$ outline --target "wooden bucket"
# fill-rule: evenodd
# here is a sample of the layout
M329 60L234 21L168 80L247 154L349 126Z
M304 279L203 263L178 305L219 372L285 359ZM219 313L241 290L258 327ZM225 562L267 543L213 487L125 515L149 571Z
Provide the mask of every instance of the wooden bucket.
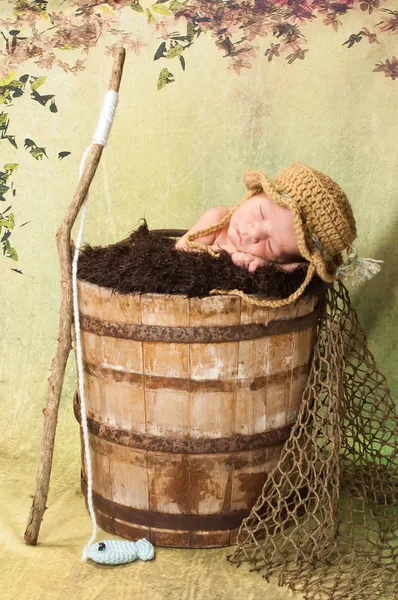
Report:
M253 306L235 296L214 296L201 299L159 294L119 294L86 282L79 282L79 294L89 435L93 467L93 501L99 525L105 530L133 540L146 536L154 545L178 547L216 547L234 544L239 526L260 494L267 474L277 463L282 447L296 418L310 366L318 316L314 300L303 300L294 306L272 309ZM87 478L82 454L82 488L85 495ZM76 394L74 404L76 417L80 421L79 399Z

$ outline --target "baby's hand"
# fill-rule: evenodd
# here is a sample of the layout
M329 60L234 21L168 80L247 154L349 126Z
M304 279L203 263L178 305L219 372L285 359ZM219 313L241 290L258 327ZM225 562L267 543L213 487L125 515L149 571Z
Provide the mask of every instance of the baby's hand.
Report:
M181 237L176 243L174 247L175 247L176 250L183 250L187 251L191 250L186 243L186 242L185 238Z
M256 256L247 253L241 252L236 252L231 255L232 261L238 266L245 268L250 272L254 272L257 268L266 264L266 260Z

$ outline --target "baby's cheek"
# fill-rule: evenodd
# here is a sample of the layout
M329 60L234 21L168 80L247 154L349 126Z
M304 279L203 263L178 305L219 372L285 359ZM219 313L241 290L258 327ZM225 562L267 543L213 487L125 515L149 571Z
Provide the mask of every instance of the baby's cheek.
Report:
M248 250L246 251L253 255L264 259L268 258L269 259L267 251L267 247L265 242L260 242L256 244L252 244Z

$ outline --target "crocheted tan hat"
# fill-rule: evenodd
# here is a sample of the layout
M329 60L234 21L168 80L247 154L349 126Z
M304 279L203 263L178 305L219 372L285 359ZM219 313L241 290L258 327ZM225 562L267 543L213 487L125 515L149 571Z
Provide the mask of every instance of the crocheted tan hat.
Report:
M328 176L310 167L295 162L291 165L281 169L272 181L264 171L246 171L243 179L247 188L254 193L264 191L272 201L291 210L300 254L312 264L320 277L326 282L330 282L336 279L338 267L343 263L342 251L351 251L351 245L356 237L356 229L354 216L349 202L343 190Z

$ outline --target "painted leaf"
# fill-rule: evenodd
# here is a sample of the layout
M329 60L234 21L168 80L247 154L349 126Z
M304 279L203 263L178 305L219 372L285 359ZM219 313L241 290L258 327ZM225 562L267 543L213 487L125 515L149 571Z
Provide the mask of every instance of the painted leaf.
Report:
M186 2L182 3L177 0L173 0L169 6L169 7L172 12L176 12L184 7L185 3Z
M8 117L8 113L2 112L0 114L0 128L6 128L7 125L9 120Z
M19 164L15 163L8 163L3 166L4 170L10 174L12 173L18 168Z
M16 250L10 244L9 240L6 240L3 244L3 253L9 258L10 258L15 261L18 261L18 255Z
M161 70L158 80L157 85L157 89L160 90L165 87L168 82L169 77L170 73L168 69L166 68L165 68Z
M131 6L131 8L137 12L142 13L144 13L144 10L138 1L136 2L134 2Z
M46 95L42 95L38 92L36 90L32 90L31 94L31 98L39 103L45 107L48 101L53 99L54 98L53 94Z
M156 52L153 61L157 60L166 55L166 42L162 42Z
M155 4L151 7L153 11L166 16L169 16L173 14L171 10L167 7L161 4Z
M145 9L145 13L148 21L148 23L157 23L157 21L149 9Z
M15 75L15 70L13 71L11 71L1 79L0 80L0 87L4 87L9 85L14 79Z
M24 94L24 90L22 85L21 83L21 88L17 89L13 92L13 97L14 99L20 97Z
M40 148L38 147L34 148L31 148L30 153L36 160L42 160L44 155L45 156L48 158L48 157L45 150L47 149L44 147Z
M0 243L4 243L12 234L12 231L8 229L6 229L0 240ZM1 226L0 228L0 236L1 234Z
M170 49L167 53L166 57L167 59L171 59L174 58L180 54L184 51L184 47L178 44L177 45Z
M23 91L24 85L21 81L17 80L13 80L8 86L13 93L14 95L22 89Z
M160 74L158 79L157 86L158 91L165 87L167 83L167 77L164 76L164 72L165 70L163 69Z
M18 97L23 95L24 91L24 83L14 79L5 86L0 86L0 104L9 104L12 102L13 98Z
M104 14L113 15L113 12L111 8L105 4L103 5L98 7L98 9L100 14Z
M11 91L9 87L3 86L5 87L0 87L0 104L10 104L11 100Z
M39 77L31 77L31 82L30 86L32 90L36 90L46 81L47 77L45 76L41 76ZM33 83L32 81L33 79Z
M195 26L193 23L189 22L187 24L187 36L189 40L190 41L192 41L194 39L195 35Z
M34 159L38 160L42 160L43 156L45 156L48 158L45 147L38 147L36 143L32 140L28 138L25 138L24 148L29 151L29 152Z
M12 145L13 146L17 149L18 148L17 144L15 140L15 136L11 135L7 135L6 137L5 135L5 139L7 139Z
M0 219L0 226L5 227L10 230L14 229L15 225L15 218L14 214L11 213L8 217Z

